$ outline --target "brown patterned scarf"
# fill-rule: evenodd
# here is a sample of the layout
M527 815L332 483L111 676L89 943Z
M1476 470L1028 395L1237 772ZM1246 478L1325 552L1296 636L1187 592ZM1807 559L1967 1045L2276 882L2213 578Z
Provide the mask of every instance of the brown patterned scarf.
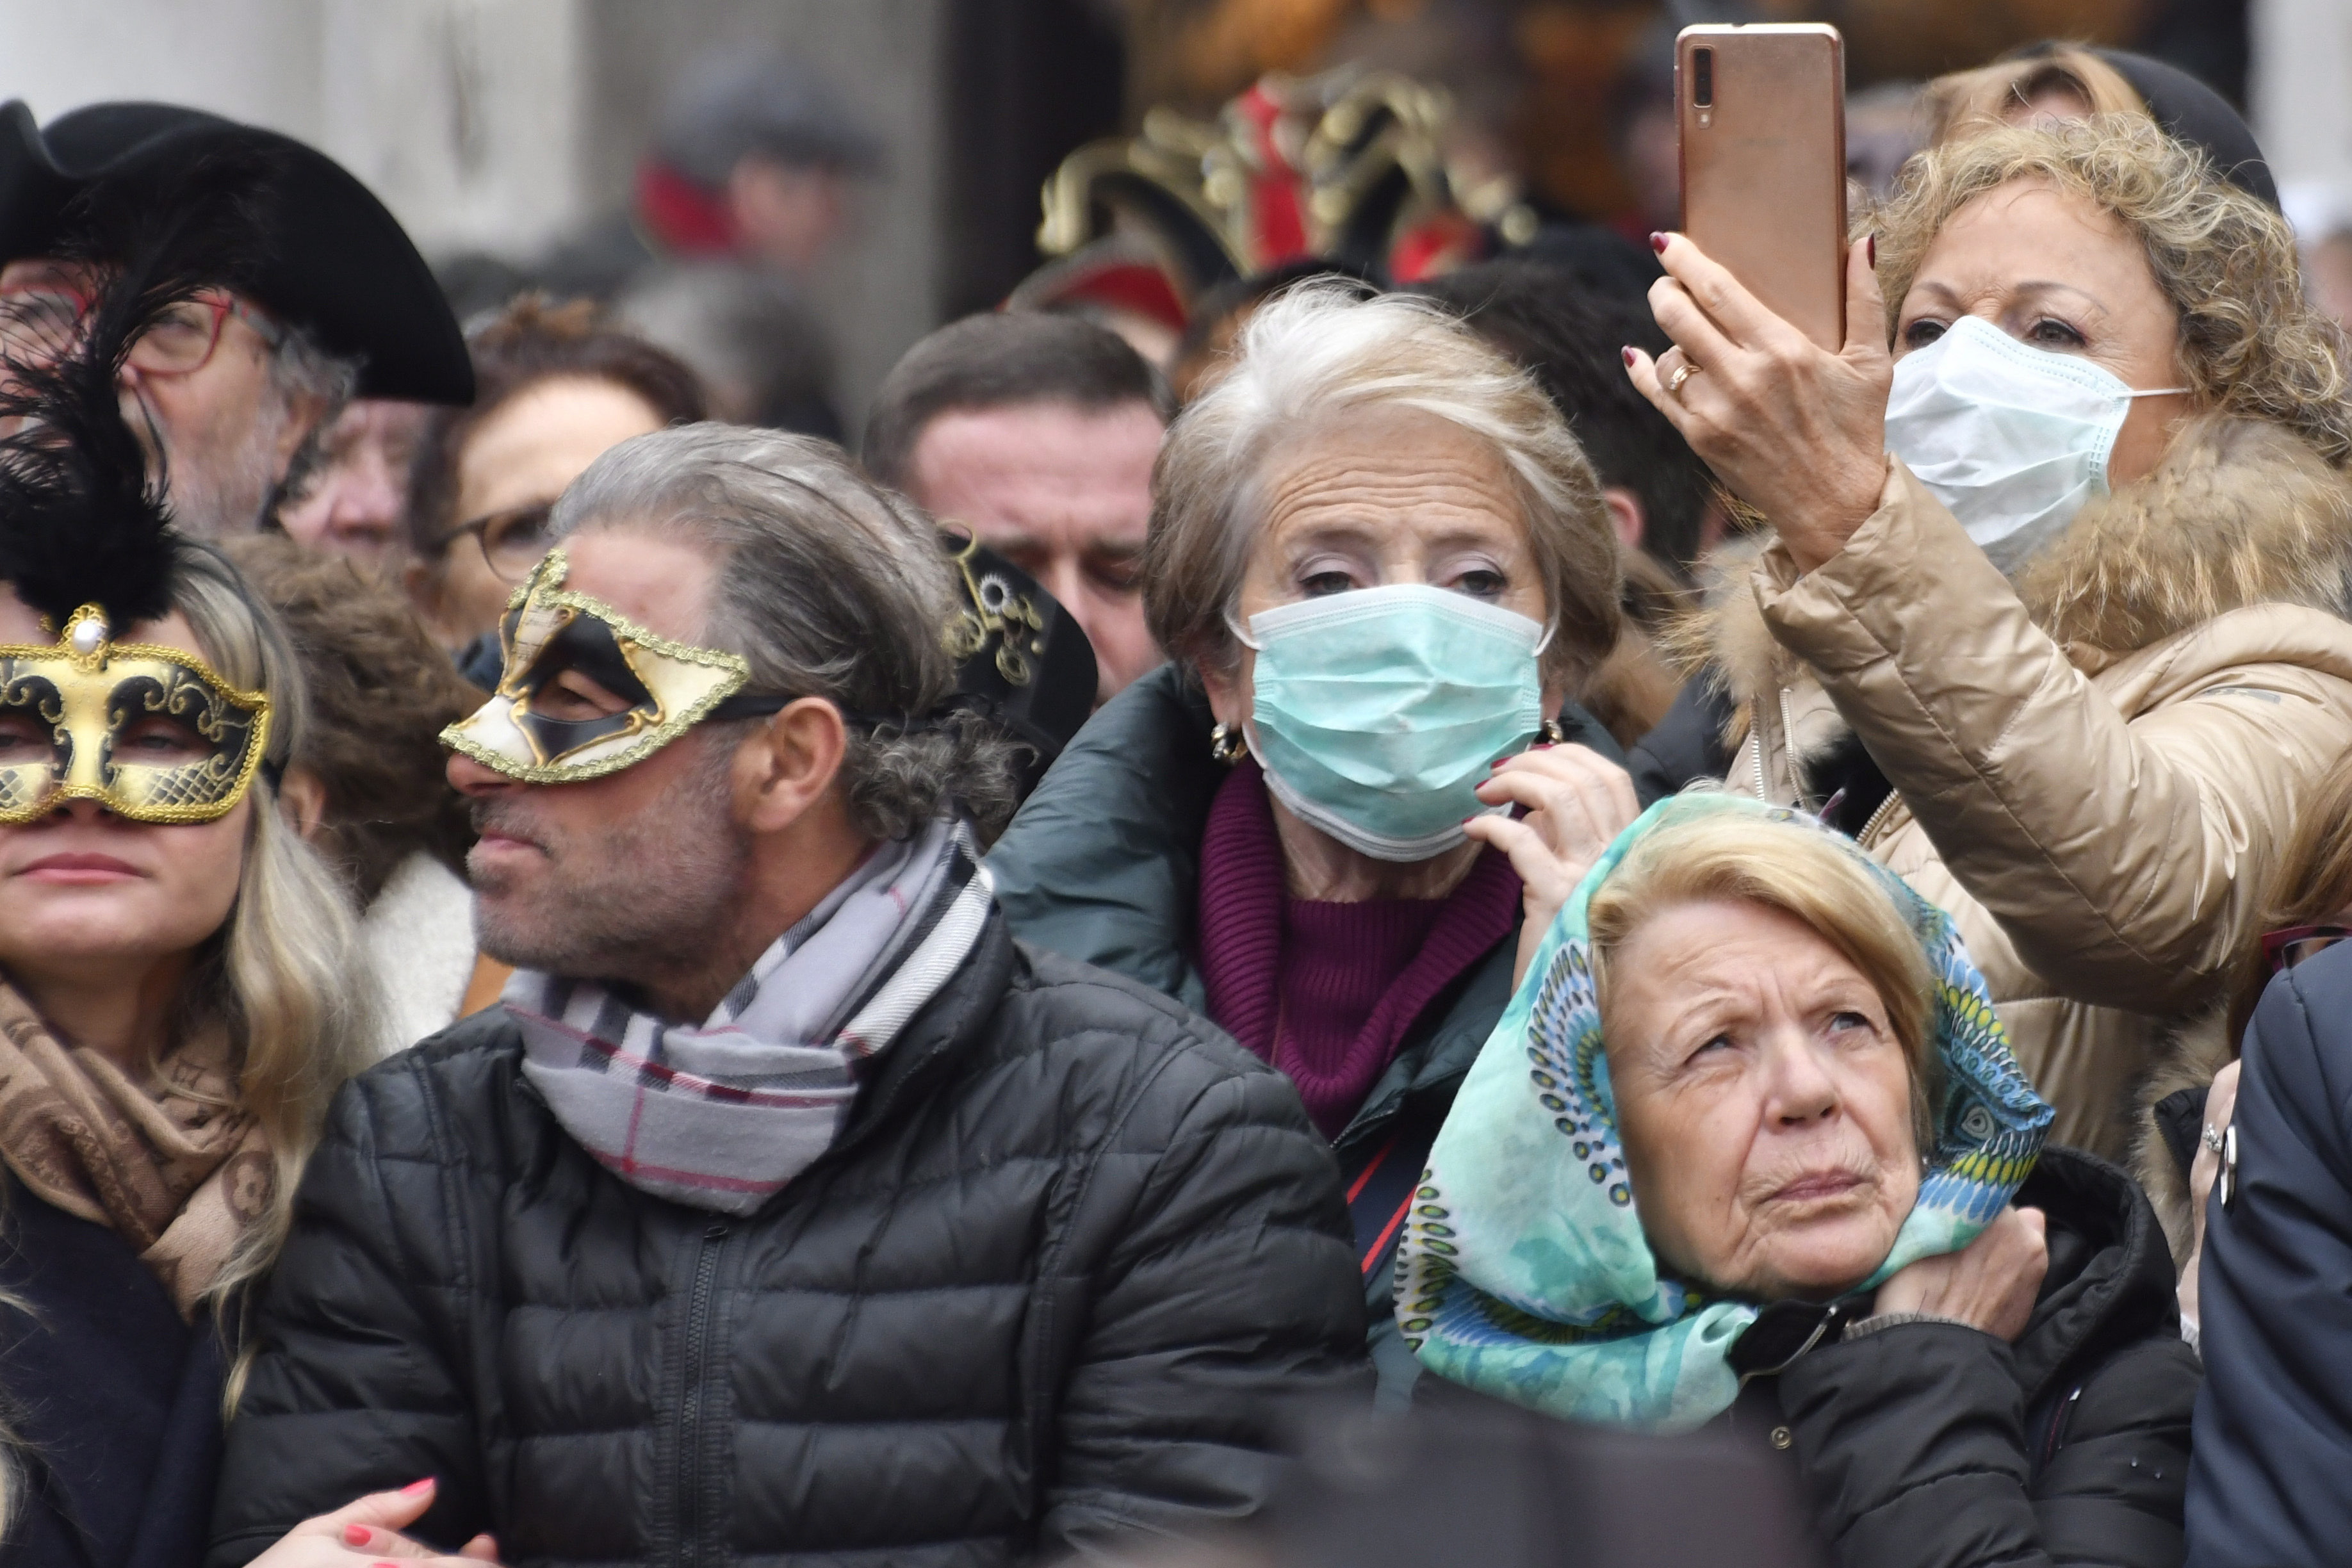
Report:
M68 1214L113 1228L138 1250L188 1318L248 1226L266 1212L275 1186L275 1169L267 1135L255 1119L235 1109L236 1083L230 1041L218 1026L200 1030L163 1058L142 1083L93 1050L65 1047L13 988L0 981L0 1157L35 1195Z

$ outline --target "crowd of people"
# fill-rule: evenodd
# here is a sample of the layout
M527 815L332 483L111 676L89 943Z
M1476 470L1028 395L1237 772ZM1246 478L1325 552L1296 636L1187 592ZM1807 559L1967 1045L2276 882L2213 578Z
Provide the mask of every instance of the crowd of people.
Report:
M1933 137L1853 218L1843 343L1818 346L1684 234L1654 234L1654 266L1545 237L1411 285L1318 264L1213 290L1179 342L1133 343L1083 312L1014 304L933 331L884 381L854 450L652 337L656 308L526 290L460 316L389 213L315 149L190 110L124 103L0 123L0 1560L43 1568L330 1568L342 1563L1531 1563L1571 1533L1633 1561L2263 1567L2334 1562L2352 1527L2352 346L2309 295L2260 149L2219 96L2151 60L2053 46L1933 85ZM671 126L660 210L740 237L874 154L841 139L741 162L740 126Z

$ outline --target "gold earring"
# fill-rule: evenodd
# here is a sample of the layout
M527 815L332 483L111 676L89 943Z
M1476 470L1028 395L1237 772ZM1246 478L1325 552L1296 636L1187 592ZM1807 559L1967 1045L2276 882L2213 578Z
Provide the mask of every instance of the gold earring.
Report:
M1213 728L1211 736L1211 753L1213 760L1228 766L1236 765L1247 753L1246 742L1235 727L1219 721Z

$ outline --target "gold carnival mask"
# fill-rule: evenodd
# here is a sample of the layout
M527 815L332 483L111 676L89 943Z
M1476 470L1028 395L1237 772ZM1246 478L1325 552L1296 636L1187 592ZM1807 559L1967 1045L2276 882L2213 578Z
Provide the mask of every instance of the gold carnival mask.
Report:
M76 610L54 646L0 645L0 823L21 825L72 799L91 799L130 820L163 824L200 823L221 818L243 798L265 754L268 731L268 700L262 693L239 691L195 656L163 646L113 643L103 611L92 604Z
M562 550L551 551L512 596L500 627L504 663L500 681L488 703L442 732L441 742L499 773L531 784L572 783L594 778L634 765L703 720L748 717L777 711L790 698L737 694L749 678L749 665L740 655L677 642L647 631L601 600L562 588L569 564ZM551 683L572 669L631 705L614 713L583 719L553 717L544 710Z

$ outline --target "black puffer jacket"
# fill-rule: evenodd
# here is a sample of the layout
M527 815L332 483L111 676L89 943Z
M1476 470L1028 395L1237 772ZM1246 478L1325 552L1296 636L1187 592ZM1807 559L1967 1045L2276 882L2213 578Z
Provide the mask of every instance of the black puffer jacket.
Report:
M1961 1324L1904 1323L1800 1353L1778 1374L1755 1377L1727 1420L1733 1428L1792 1455L1807 1479L1822 1538L1847 1568L2044 1568L2053 1563L2175 1568L2181 1563L2190 1417L2201 1376L2196 1354L2180 1339L2169 1253L2148 1202L2125 1173L2084 1152L2050 1147L2014 1201L2044 1211L2051 1264L2028 1326L2013 1345ZM1748 1336L1790 1335L1802 1304L1789 1302L1760 1318ZM1745 1337L1734 1353L1735 1367L1779 1362L1787 1352L1762 1353Z
M620 1183L564 1133L520 1073L520 1033L501 1010L469 1020L359 1079L339 1097L258 1324L263 1347L229 1440L210 1563L245 1563L290 1525L365 1491L437 1475L442 1492L418 1532L447 1549L481 1529L497 1533L507 1563L986 1564L1068 1550L1128 1529L1177 1531L1251 1511L1270 1485L1270 1427L1286 1396L1361 1385L1363 1320L1337 1171L1287 1081L1165 999L1127 981L1016 946L993 917L966 966L880 1059L835 1147L751 1218L737 1221L650 1198Z

